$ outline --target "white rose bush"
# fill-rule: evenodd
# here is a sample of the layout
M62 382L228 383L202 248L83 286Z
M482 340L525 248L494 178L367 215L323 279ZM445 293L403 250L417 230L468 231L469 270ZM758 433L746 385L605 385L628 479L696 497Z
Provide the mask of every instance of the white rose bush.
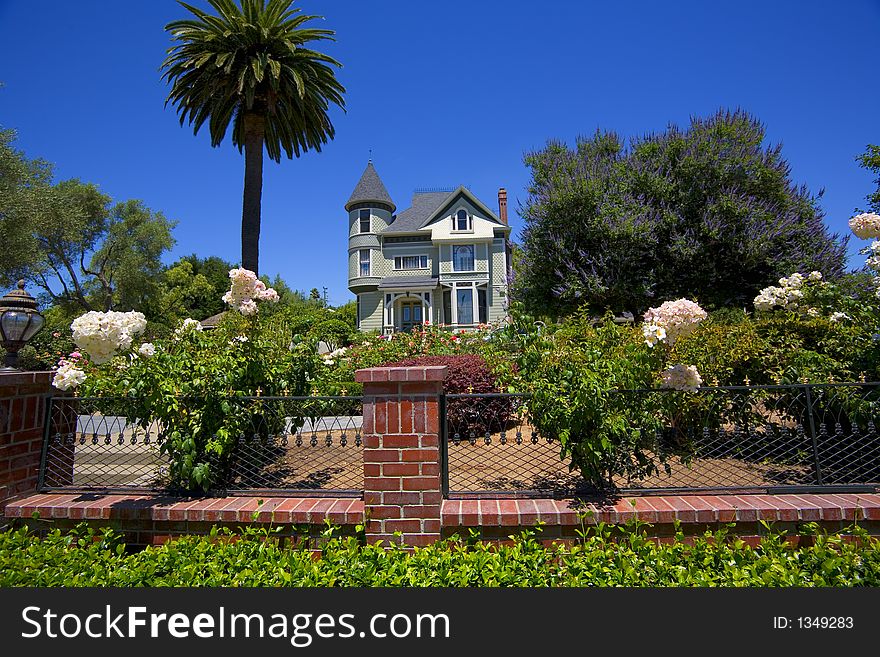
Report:
M166 436L159 449L169 457L169 486L182 490L204 490L224 480L224 470L241 434L278 430L248 398L258 395L306 395L320 360L307 343L290 346L290 336L258 310L262 304L278 303L278 294L249 271L239 268L229 271L230 288L222 298L234 311L217 327L207 331L195 318L184 319L165 340L137 341L148 326L143 314L136 312L89 312L73 321L70 327L79 352L59 360L54 380L57 390L76 391L83 397L125 399L125 414L141 422L143 429L158 421Z
M679 340L692 334L698 325L708 317L708 313L695 302L684 298L673 301L667 301L655 308L651 308L644 314L642 332L646 344L651 348L661 345L671 348ZM695 392L703 382L695 366L679 364L668 368L661 373L661 387L691 392Z

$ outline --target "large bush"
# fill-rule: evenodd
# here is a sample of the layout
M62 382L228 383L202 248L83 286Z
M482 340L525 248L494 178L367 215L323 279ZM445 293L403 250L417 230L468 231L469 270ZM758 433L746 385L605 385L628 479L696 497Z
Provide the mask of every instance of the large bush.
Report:
M514 283L514 294L536 311L564 314L586 303L595 311L630 311L638 314L663 299L695 298L708 308L745 306L764 286L793 271L819 270L829 279L843 274L846 241L826 230L816 196L791 181L790 168L778 146L764 146L765 128L745 112L720 112L706 119L694 119L685 130L672 125L665 132L634 139L628 149L615 134L603 133L579 140L573 149L558 141L524 158L533 173L524 210L523 256Z
M285 548L266 530L246 530L243 538L221 531L211 537L185 537L131 554L110 529L99 534L84 527L68 536L55 530L41 540L23 530L0 532L0 586L56 587L224 586L347 587L573 587L596 586L682 587L732 586L845 587L880 586L880 543L856 526L852 531L859 540L851 541L852 536L817 534L806 546L792 547L782 536L771 531L755 549L722 530L691 540L660 544L648 537L643 527L630 526L617 535L607 526L588 530L585 537L573 546L556 545L546 549L531 531L504 546L454 539L410 551L362 545L356 538L331 538L323 545L319 559L308 550Z

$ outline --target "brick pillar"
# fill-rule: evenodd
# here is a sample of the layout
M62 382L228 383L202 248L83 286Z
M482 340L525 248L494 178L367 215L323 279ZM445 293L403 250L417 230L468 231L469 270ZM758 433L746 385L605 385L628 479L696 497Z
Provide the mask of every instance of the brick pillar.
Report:
M362 431L364 448L364 500L367 539L371 544L386 541L414 547L428 545L440 539L440 515L442 499L440 467L440 398L447 366L416 366L396 368L374 368L358 370L354 378L364 386L364 422Z
M47 396L51 393L52 372L0 372L0 514L9 499L36 490L43 443Z

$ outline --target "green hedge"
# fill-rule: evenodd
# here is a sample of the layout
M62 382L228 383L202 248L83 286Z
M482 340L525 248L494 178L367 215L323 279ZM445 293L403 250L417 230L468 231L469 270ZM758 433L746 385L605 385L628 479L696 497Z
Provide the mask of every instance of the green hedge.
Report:
M55 531L40 539L23 528L0 533L0 586L263 586L330 587L363 586L462 587L628 586L638 587L695 586L728 586L843 587L880 585L880 542L856 526L849 535L816 534L813 546L792 548L781 534L769 532L759 548L752 548L723 530L697 538L691 546L681 541L659 545L647 537L644 527L632 526L620 533L603 526L590 530L576 545L544 548L534 531L523 534L509 547L456 538L414 552L365 546L355 538L329 537L318 559L308 550L281 546L269 530L248 529L235 540L225 540L233 535L224 529L211 537L188 536L158 547L131 553L111 530L96 531L83 525L68 534Z

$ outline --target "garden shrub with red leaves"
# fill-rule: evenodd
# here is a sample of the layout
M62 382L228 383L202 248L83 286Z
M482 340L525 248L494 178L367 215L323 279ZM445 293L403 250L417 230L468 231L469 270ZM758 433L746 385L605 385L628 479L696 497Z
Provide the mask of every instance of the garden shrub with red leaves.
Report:
M466 438L499 432L507 428L513 416L516 403L513 399L503 398L454 398L447 401L446 413L449 424L449 436L457 434ZM483 394L500 392L497 382L483 356L469 354L456 355L424 356L382 364L383 367L439 366L448 367L443 390L450 394Z

